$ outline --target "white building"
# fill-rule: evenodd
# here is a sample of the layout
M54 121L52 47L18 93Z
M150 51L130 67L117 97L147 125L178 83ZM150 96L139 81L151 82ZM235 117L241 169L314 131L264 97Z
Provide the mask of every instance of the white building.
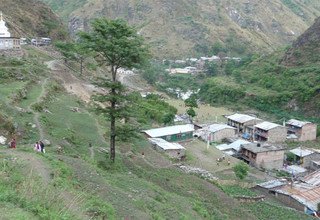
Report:
M200 136L202 140L212 142L217 142L227 138L231 138L235 137L236 133L236 129L233 127L229 126L225 124L212 124L210 125L205 127L201 130L203 131L201 135Z
M20 39L18 38L11 37L11 35L9 31L3 18L2 12L0 12L0 50L15 49L20 49Z

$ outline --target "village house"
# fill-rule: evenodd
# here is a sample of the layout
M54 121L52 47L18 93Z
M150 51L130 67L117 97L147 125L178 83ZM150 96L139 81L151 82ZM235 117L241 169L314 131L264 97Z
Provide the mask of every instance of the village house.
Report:
M275 190L275 196L277 200L281 202L287 206L306 213L307 214L312 214L316 213L320 211L319 207L320 199L320 186L314 186L307 184L294 182L292 183L284 186L279 189Z
M217 142L222 141L222 140L227 138L231 138L235 137L236 133L235 130L237 130L233 127L229 126L225 124L213 124L203 128L201 133L200 138L205 141L213 142Z
M298 163L301 166L305 168L311 168L315 165L313 163L317 161L320 161L320 153L312 150L299 147L291 150L290 151L291 153L295 155L295 157L294 161Z
M259 184L253 188L254 190L262 193L267 197L271 197L275 199L288 207L293 208L299 211L305 212L306 214L313 215L319 215L320 191L320 186L315 186L307 183L299 182L289 182L285 180L274 180Z
M248 143L250 144L245 144L241 145L240 153L240 157L244 160L248 162L249 164L258 168L269 169L269 170L274 169L281 169L283 166L284 154L285 150L283 147L257 143Z
M188 124L184 125L180 125L165 127L147 130L143 131L143 133L145 133L148 138L161 138L167 141L172 142L179 142L191 140L193 139L194 126L191 124Z
M317 132L317 125L313 123L304 121L294 120L296 119L292 119L285 123L288 130L288 135L290 135L292 134L296 136L299 141L303 141L316 140Z
M255 117L248 115L236 113L232 115L226 116L228 125L236 128L237 129L237 133L247 133L251 136L253 132L253 128L251 129L250 130L250 126L256 125L258 123L262 122L262 120L256 117Z
M287 135L287 131L286 127L270 122L266 122L267 121L254 125L254 137L256 141L278 142L284 142L286 139Z
M1 11L0 13L0 50L16 49L20 49L21 48L20 44L20 40L19 38L11 37L11 34L6 26L6 24L4 20L3 19L3 15Z
M166 141L166 140L159 138L150 138L148 139L152 145L157 151L161 152L165 152L169 157L174 158L180 159L184 157L185 157L185 148L179 144L177 143L171 143Z

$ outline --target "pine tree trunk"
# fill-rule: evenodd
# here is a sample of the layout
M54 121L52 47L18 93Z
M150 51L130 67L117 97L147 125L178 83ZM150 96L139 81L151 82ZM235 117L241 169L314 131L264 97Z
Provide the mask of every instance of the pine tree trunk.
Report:
M115 140L116 136L115 131L115 118L112 112L110 116L111 121L111 125L110 130L111 130L110 141L110 159L113 163L115 160ZM112 109L114 109L114 107L115 107L115 103L111 103L113 104L110 106L114 106Z
M114 114L115 114L116 106L116 100L112 99L111 102L110 121L111 121L110 132L111 132L110 137L110 159L114 164L115 158L115 145L116 131L115 122L116 118ZM112 76L112 80L114 84L116 81L116 74L117 70L116 70L113 65L111 68ZM112 88L111 90L111 94L114 98L116 94L116 89L114 88Z

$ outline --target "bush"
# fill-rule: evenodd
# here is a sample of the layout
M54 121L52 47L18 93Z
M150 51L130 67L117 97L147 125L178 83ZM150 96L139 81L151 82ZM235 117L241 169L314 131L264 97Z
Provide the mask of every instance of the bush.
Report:
M245 178L247 175L249 170L249 166L244 162L240 161L242 162L240 162L236 165L233 168L234 171L236 176L241 180L245 179Z

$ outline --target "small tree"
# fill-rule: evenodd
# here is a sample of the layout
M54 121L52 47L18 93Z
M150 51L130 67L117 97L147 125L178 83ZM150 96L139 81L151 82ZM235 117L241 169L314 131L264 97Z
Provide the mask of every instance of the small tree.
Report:
M194 117L196 116L196 112L195 112L194 108L198 108L197 100L196 99L196 95L192 94L189 98L184 101L186 107L189 107L186 112L190 118L191 122L192 122Z
M82 75L84 67L84 65L83 65L85 60L89 55L89 53L88 48L84 47L86 46L80 42L73 43L67 42L58 42L54 45L57 47L64 57L65 62L66 64L68 60L73 60L79 63L80 65L80 75Z
M241 180L245 179L246 175L247 176L249 170L249 166L244 162L242 161L240 162L233 167L233 169L235 173L236 176Z
M117 79L117 75L119 68L131 68L138 67L145 61L149 54L148 49L144 44L143 38L137 34L137 31L133 28L127 25L126 21L120 20L110 20L103 18L99 19L95 19L92 23L92 32L88 33L83 32L79 34L80 39L86 47L91 49L95 54L95 58L100 65L108 68L111 74L111 79L105 78L103 85L109 89L109 94L104 96L98 96L97 101L108 102L108 107L105 108L105 112L110 122L110 158L113 163L115 159L115 151L116 137L118 134L116 128L116 120L124 117L123 114L127 110L125 106L127 102L123 87Z

